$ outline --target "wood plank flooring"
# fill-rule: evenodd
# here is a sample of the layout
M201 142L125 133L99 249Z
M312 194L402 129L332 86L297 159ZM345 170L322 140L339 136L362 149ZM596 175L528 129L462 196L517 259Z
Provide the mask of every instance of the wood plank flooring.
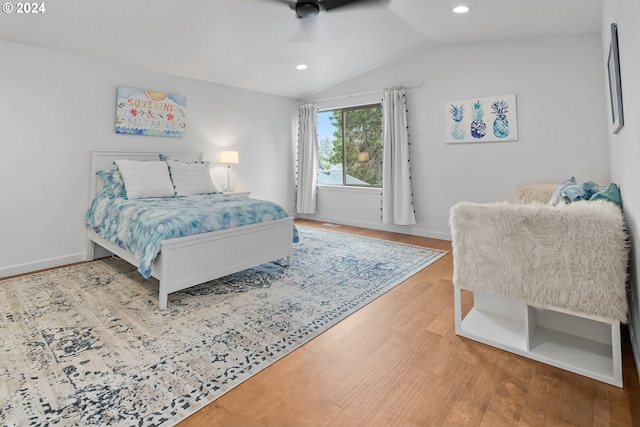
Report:
M452 274L452 256L448 254L329 330L248 380L179 424L180 427L201 426L512 426L640 426L640 388L626 328L623 332L623 367L625 388L621 389L456 336L454 329ZM346 226L334 230L435 248L450 250L450 242ZM299 224L322 227L321 223L299 220ZM467 309L471 302L470 295L462 295Z

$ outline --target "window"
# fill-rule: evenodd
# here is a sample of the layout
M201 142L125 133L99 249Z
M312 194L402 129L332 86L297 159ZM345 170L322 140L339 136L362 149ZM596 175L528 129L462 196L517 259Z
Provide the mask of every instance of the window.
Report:
M380 187L382 182L382 119L381 104L372 105L318 112L318 145L320 162L318 177L318 184L329 185Z

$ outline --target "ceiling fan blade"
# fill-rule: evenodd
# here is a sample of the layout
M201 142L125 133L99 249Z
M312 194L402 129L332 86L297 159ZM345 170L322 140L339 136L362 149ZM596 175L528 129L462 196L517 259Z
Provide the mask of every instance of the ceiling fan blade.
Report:
M270 0L280 3L288 4L291 9L295 9L296 3L297 3L296 0Z
M374 5L384 5L388 4L389 0L321 0L318 2L321 8L327 11L330 11L334 9L343 7L347 6Z

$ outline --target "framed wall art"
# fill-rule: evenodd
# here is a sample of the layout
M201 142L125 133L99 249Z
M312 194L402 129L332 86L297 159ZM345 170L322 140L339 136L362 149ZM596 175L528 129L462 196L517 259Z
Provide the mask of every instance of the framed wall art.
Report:
M462 100L445 102L444 106L445 122L445 142L450 143L464 143L506 141L514 141L518 139L516 100L515 94L509 94L496 96L474 98Z
M116 121L116 133L127 134L181 137L185 131L186 107L186 98L162 92L124 87L118 87Z
M608 56L607 65L609 85L610 102L612 126L613 133L617 134L624 125L623 109L621 83L619 55L617 31L617 25L613 22L610 26L611 38Z

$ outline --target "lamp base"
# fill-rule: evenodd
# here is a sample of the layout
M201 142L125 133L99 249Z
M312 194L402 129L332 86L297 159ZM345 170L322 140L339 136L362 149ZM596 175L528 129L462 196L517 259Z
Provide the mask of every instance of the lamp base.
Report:
M223 192L233 192L233 189L230 184L230 165L231 164L227 165L227 185L224 189L223 187Z

